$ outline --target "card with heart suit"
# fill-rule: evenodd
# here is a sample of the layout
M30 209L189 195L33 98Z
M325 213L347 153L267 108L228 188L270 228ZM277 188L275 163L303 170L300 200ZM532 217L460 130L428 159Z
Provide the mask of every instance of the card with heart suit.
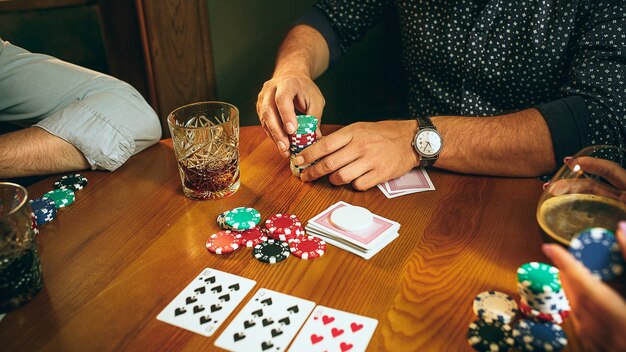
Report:
M243 352L266 351L284 351L315 306L314 302L266 289L261 288L233 320L215 342L215 346L231 351Z
M206 268L165 307L156 318L161 321L205 336L211 336L224 321L229 316L255 285L255 281L235 275L210 268Z
M428 174L424 168L414 168L406 174L402 176L377 185L380 190L389 198L393 198L404 195L420 192L435 190L435 188Z
M372 213L374 219L369 226L361 230L355 231L345 231L335 226L330 219L332 212L342 207L351 206L348 203L341 201L334 204L310 220L305 227L306 230L323 234L331 238L335 237L348 242L366 250L376 247L379 242L383 242L390 237L396 234L399 230L400 224L396 222Z
M289 350L290 352L311 351L325 351L332 352L334 351L349 352L365 351L376 328L378 320L322 306L317 306L309 318L296 338Z

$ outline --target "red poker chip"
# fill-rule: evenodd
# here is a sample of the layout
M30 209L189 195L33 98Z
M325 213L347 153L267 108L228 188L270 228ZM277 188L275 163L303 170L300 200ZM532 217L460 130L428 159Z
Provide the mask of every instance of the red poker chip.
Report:
M314 138L310 139L290 139L290 144L294 145L295 144L303 145L306 144L312 144L316 142L318 140Z
M287 136L291 139L297 139L312 138L317 136L316 132L309 132L311 133L295 134L290 134Z
M570 311L562 311L551 313L544 313L532 308L528 305L522 300L519 305L520 311L524 316L531 318L535 318L539 320L545 321L561 325L569 317Z
M268 233L269 238L271 238L275 240L286 241L287 241L296 237L299 236L305 235L305 232L301 227L294 232L288 235L274 232L275 233Z
M277 234L292 235L296 235L300 231L301 233L302 229L301 223L297 216L293 214L276 214L265 221L265 226L268 231L270 235Z
M288 243L292 254L297 257L306 260L313 259L321 257L325 253L326 249L326 243L321 239L317 237L308 235L304 235L302 236L297 236L289 240Z
M260 243L268 240L268 235L258 226L253 228L242 231L239 233L241 237L239 240L241 245L245 245L247 247L253 247Z
M229 230L222 230L212 235L207 239L206 244L206 248L211 252L217 254L223 254L232 252L239 248L241 235L239 232L233 232Z

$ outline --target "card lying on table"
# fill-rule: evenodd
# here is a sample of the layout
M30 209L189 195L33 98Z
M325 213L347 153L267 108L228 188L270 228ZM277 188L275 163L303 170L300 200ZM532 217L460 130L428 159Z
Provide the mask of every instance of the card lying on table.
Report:
M231 351L243 352L266 351L284 351L292 340L315 306L315 303L307 300L262 288L253 297L218 338L215 342L215 346Z
M224 320L229 316L255 285L255 281L235 275L209 268L206 268L166 306L156 319L170 324L205 336L211 336Z
M367 209L354 206L342 201L334 204L310 220L305 227L306 231L312 234L323 238L330 243L364 258L369 259L397 237L400 224L396 222L371 213ZM347 226L352 226L356 229L359 224L351 219L336 218L337 213L347 217L358 217L367 223L355 230L346 230Z
M414 168L406 174L402 176L377 185L380 190L384 193L387 198L393 198L414 193L435 190L435 188L425 169L421 168Z
M378 321L374 319L326 307L322 306L317 306L303 327L299 334L290 348L289 352L312 351L348 351L352 352L365 351L372 336L376 328Z

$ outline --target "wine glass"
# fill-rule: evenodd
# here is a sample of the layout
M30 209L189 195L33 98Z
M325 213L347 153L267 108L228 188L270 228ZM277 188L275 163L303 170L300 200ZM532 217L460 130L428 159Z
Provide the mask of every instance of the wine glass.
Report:
M622 167L626 166L626 150L618 147L606 145L597 145L584 148L565 163L553 177L543 193L538 204L536 216L543 235L550 241L556 241L568 247L570 240L578 233L585 229L593 227L602 227L615 232L619 220L626 220L626 170Z

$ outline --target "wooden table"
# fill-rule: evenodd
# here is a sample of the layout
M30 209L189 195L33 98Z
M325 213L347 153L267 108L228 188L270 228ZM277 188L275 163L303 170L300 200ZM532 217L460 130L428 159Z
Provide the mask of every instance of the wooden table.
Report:
M214 341L256 290L263 287L311 300L319 304L379 319L379 324L369 346L370 351L445 351L470 350L466 340L467 326L475 318L471 304L475 295L483 290L499 290L516 296L516 268L529 261L546 261L539 248L542 242L535 218L536 205L542 190L538 180L471 176L428 170L437 191L388 199L376 188L361 193L348 186L335 187L325 179L306 184L291 175L287 160L282 159L259 127L243 127L240 135L242 184L236 195L217 201L192 201L183 196L171 142L165 140L135 156L116 172L83 172L90 184L77 194L77 202L61 211L57 219L40 230L39 241L45 287L31 303L7 315L0 323L0 349L25 351L42 350L69 351L118 350L141 351L174 350L215 350ZM369 208L373 212L401 223L400 237L368 261L332 246L319 260L305 261L294 257L273 266L256 261L248 248L223 257L208 253L204 245L206 238L218 229L214 219L224 210L243 205L257 208L264 217L276 213L296 213L304 222L339 200ZM258 284L239 307L211 338L207 338L156 320L157 314L206 266L256 280ZM50 189L58 176L52 176L28 188L31 196L39 196ZM569 321L564 326L569 338L569 350L581 350Z

